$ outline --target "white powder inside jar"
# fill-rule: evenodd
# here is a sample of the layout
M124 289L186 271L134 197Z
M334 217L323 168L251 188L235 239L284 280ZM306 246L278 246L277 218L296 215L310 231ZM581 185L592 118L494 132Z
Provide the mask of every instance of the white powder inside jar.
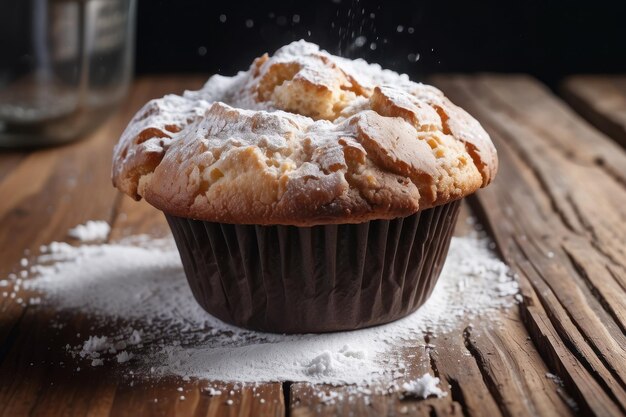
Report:
M39 292L35 295L46 308L80 311L91 316L96 335L78 337L75 345L66 347L78 365L112 365L133 369L134 374L155 377L173 375L223 381L257 382L290 380L315 383L354 384L361 387L376 383L393 384L402 376L405 365L401 359L392 359L399 348L423 345L424 332L439 334L462 329L478 316L485 317L513 305L518 286L508 269L492 252L489 239L475 235L469 237L453 238L447 260L439 281L429 301L414 314L390 324L354 331L323 334L283 335L248 331L224 323L202 310L194 299L186 281L178 253L172 240L156 240L145 237L134 237L132 242L73 246L56 242L46 246L30 270L35 276L21 283L27 289ZM425 379L413 387L404 387L407 392L411 390L434 393L435 381ZM108 329L108 334L97 333L104 326Z

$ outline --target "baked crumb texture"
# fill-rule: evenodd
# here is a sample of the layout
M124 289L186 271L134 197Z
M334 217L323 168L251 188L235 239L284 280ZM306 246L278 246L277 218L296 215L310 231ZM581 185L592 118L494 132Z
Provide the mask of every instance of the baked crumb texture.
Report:
M497 172L497 154L489 136L475 119L451 102L437 88L410 81L407 77L361 60L351 60L331 55L310 43L298 41L281 48L271 58L266 54L256 59L248 70L231 77L215 75L198 91L186 91L182 96L170 95L148 102L133 118L114 150L113 183L117 188L136 199L144 198L154 206L172 215L222 223L309 226L323 224L351 223L408 216L418 211L461 198L488 184Z

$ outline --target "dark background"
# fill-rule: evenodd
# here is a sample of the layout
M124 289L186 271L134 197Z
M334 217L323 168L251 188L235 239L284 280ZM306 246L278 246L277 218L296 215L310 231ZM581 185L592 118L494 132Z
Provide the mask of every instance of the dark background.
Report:
M366 1L343 0L273 1L139 0L138 11L136 73L195 72L231 74L248 66L253 58L295 40L303 38L319 44L330 52L354 58L359 57L408 74L417 79L427 73L489 71L531 73L551 85L567 74L578 73L626 72L626 1L478 1L451 2L434 0L424 1ZM359 35L365 43L359 47L354 41Z

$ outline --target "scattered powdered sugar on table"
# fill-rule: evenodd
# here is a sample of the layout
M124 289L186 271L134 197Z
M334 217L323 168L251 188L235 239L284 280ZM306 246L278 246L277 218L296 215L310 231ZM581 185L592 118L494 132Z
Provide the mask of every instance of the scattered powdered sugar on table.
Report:
M106 240L110 232L110 226L106 221L98 220L90 220L83 224L78 225L68 231L68 235L81 241L82 242L89 242L98 240L102 241Z
M426 373L418 378L402 384L402 393L406 396L415 397L424 399L430 396L435 396L439 398L447 396L447 392L443 391L439 386L440 380L438 377L434 377L428 373Z
M41 248L42 253L34 259L26 273L12 274L1 285L9 287L22 285L37 302L58 310L77 310L92 316L93 334L80 337L75 344L64 346L80 366L116 364L133 370L134 375L144 374L153 377L174 375L224 381L253 382L284 380L319 383L368 385L379 382L388 384L402 376L403 363L390 359L398 348L414 345L416 340L423 341L424 332L443 333L467 326L478 316L483 317L513 305L519 287L505 264L500 261L490 248L491 240L475 235L453 239L441 277L429 301L414 314L390 324L348 332L323 334L283 335L249 331L226 324L204 312L195 301L187 284L178 253L172 240L156 240L145 236L111 244L84 244L77 246L56 242ZM402 388L414 395L441 395L436 378L424 376Z

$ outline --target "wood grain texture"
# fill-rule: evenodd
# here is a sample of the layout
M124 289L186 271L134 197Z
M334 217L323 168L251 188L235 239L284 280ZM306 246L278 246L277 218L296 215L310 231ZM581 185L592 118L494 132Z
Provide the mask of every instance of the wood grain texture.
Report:
M607 75L577 75L566 78L561 84L560 92L573 108L600 130L626 148L626 75Z
M484 75L472 77L465 76L437 77L434 82L454 101L475 115L488 130L498 149L501 166L498 178L491 187L481 191L471 202L491 231L504 258L521 277L524 299L521 308L524 323L549 368L559 375L585 415L622 415L625 411L626 342L623 326L623 302L626 292L621 284L626 266L624 238L626 230L626 193L623 172L626 167L626 154L608 138L595 131L550 93L528 77Z
M89 368L78 370L64 351L52 347L80 343L94 324L79 314L26 307L0 297L0 416L303 416L353 415L358 416L617 416L626 414L626 196L626 155L621 147L594 128L539 83L526 76L438 76L434 80L450 98L478 118L494 139L500 155L500 172L495 183L468 201L497 243L497 250L519 276L523 302L492 320L476 320L444 334L427 333L389 354L407 364L400 382L430 373L441 378L446 397L421 400L383 392L381 387L372 387L371 395L347 386L314 385L290 381L241 386L215 381L182 380L178 378L142 381L120 367ZM162 237L170 234L162 214L143 202L137 203L115 192L109 179L111 149L130 117L149 98L200 86L204 78L172 77L141 78L117 114L86 140L66 146L31 152L1 152L0 162L0 278L17 269L26 249L35 254L39 246L54 240L67 240L67 229L90 219L104 219L112 224L111 241L142 233ZM464 205L456 231L459 236L470 232L468 205ZM213 397L204 388L210 385L223 392ZM49 326L54 322L67 322L66 327Z
M284 415L282 387L279 383L240 387L229 394L233 386L223 384L223 395L212 397L204 392L207 381L183 381L179 379L152 381L138 381L116 368L92 368L86 365L78 372L64 350L50 348L80 343L92 331L91 322L80 314L59 316L56 312L19 306L13 299L0 298L0 417L25 416L220 416L224 415L251 416L261 415L276 416ZM0 190L5 197L0 200L0 275L4 276L16 269L21 257L37 253L39 246L54 241L68 240L67 229L90 219L103 219L112 224L110 239L117 240L129 235L145 233L163 237L167 227L162 214L142 203L136 203L116 192L110 181L110 157L113 146L132 115L151 98L200 86L205 77L152 77L138 81L116 115L85 140L69 145L28 153L7 151L0 155ZM64 328L50 327L52 322L68 323ZM16 297L24 296L23 289Z

